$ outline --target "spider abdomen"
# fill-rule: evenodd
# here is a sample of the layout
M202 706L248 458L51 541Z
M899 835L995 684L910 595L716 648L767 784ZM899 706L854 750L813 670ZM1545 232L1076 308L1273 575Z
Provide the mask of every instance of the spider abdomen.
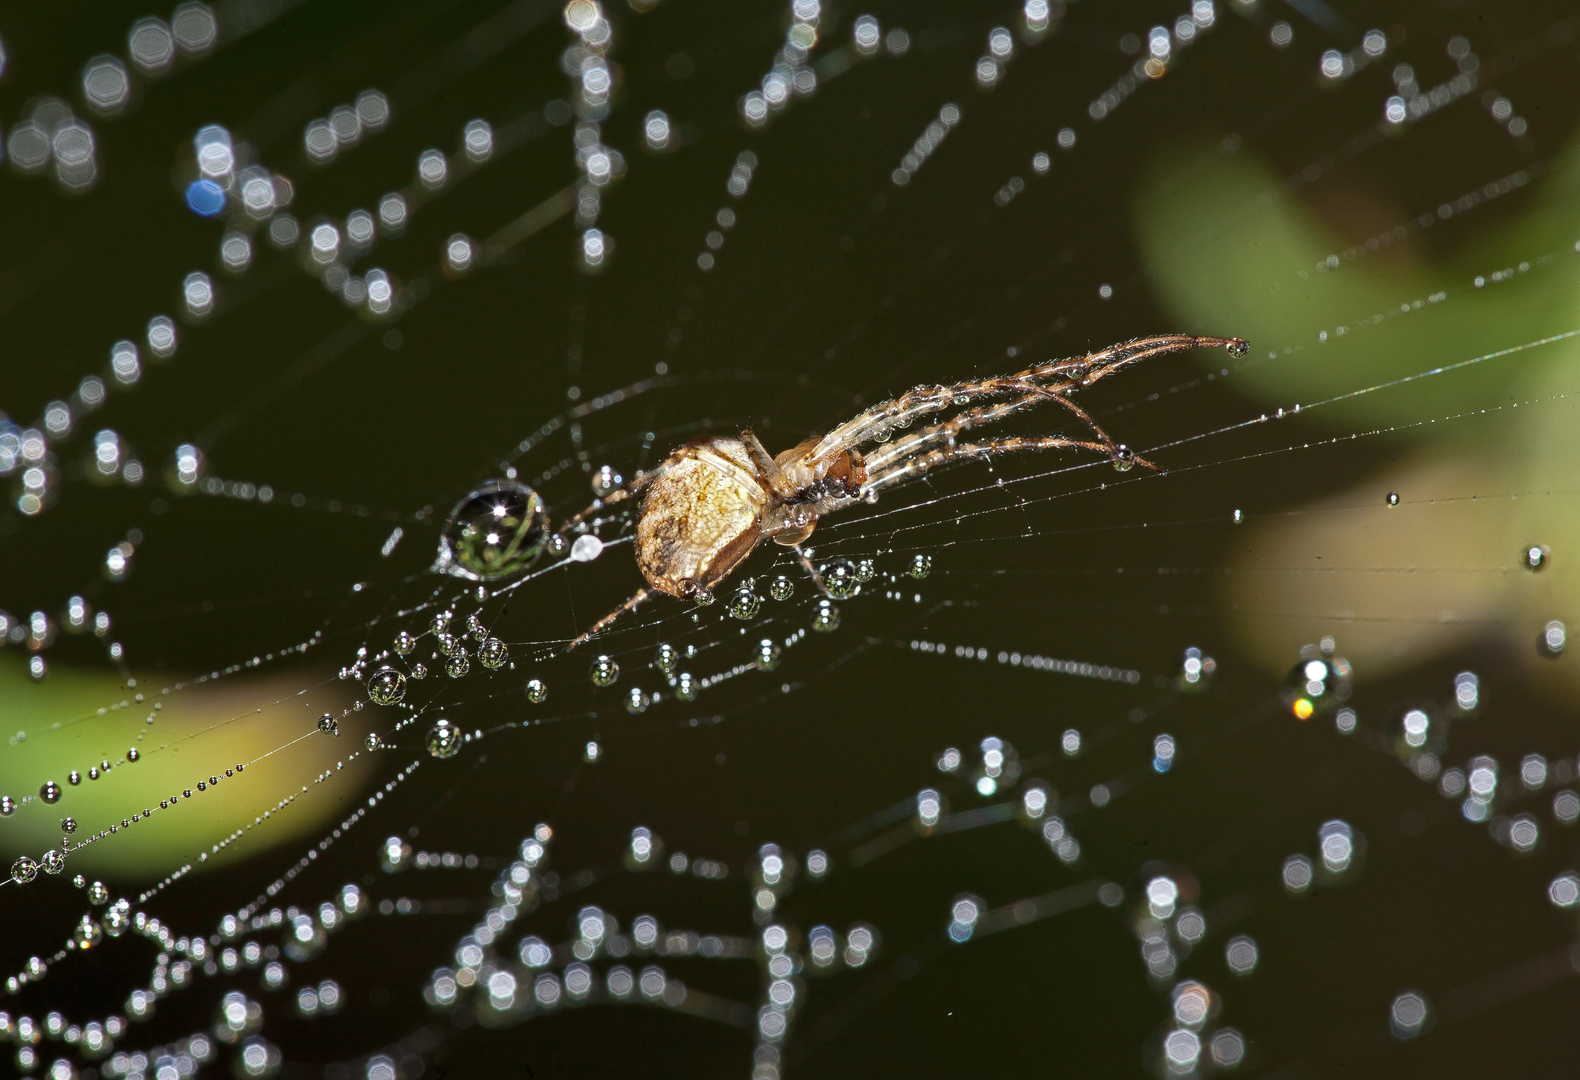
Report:
M653 589L677 597L689 597L723 579L755 546L761 535L762 517L769 500L744 442L739 438L720 436L687 443L670 455L645 493L636 526L635 555L639 570Z

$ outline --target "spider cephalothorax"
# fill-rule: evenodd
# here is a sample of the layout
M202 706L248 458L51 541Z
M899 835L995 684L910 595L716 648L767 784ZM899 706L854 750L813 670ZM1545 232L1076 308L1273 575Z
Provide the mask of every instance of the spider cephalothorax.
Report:
M855 501L874 501L880 492L951 461L1028 450L1086 449L1108 457L1117 468L1158 468L1112 440L1070 396L1115 371L1149 357L1196 347L1225 347L1236 357L1247 352L1244 340L1166 334L1128 341L1085 356L1048 362L1012 375L965 381L949 386L922 386L866 410L829 431L772 458L751 431L696 440L679 447L657 467L566 522L559 535L586 528L584 521L603 508L645 491L636 523L635 549L637 565L652 590L683 598L695 597L719 583L765 538L793 548L816 582L822 580L798 546L810 536L819 518ZM962 442L961 434L1048 401L1058 403L1084 423L1094 437L1016 436L981 442ZM644 588L572 643L572 648L648 598ZM954 416L896 438L895 431L959 405Z

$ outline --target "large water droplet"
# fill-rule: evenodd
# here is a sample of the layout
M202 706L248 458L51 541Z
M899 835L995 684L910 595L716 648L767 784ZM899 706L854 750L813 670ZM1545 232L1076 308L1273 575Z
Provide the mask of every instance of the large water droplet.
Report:
M44 802L51 804L58 802L61 797L62 789L55 781L51 780L45 782L40 789L40 796Z
M483 641L478 650L478 660L485 667L491 670L497 670L505 665L509 657L509 649L501 639L490 637Z
M31 857L21 856L13 864L11 868L11 877L19 883L25 884L35 879L38 872L38 865Z
M447 759L454 756L459 750L463 741L463 735L459 728L446 718L439 718L430 728L425 738L425 745L431 755L438 759Z
M406 690L406 676L398 670L390 667L382 667L368 679L366 686L369 698L376 704L383 706L393 706L403 700Z
M727 610L732 617L743 621L753 619L761 608L761 599L753 590L750 585L742 585L733 595Z
M793 582L786 575L779 575L773 579L769 587L769 595L776 601L784 601L790 599L794 591Z
M908 573L915 579L922 579L928 576L932 568L932 562L931 557L925 554L919 554L913 557Z
M436 643L439 651L442 655L449 656L454 655L457 650L462 648L460 639L454 635L446 632L438 632L436 636Z
M708 606L714 603L716 598L712 588L703 588L696 591L691 598L694 604L699 607L703 607Z
M488 631L479 616L473 614L468 616L466 621L467 633L472 636L475 641L482 641L488 637Z
M867 558L858 561L856 568L856 577L859 582L865 583L873 580L877 573L876 566L874 560Z
M66 857L59 849L52 848L44 852L40 860L40 867L46 874L57 875L65 869Z
M847 559L836 559L824 565L820 570L828 596L838 600L849 599L859 594L861 586L857 576L856 564Z
M317 723L318 729L322 732L336 738L339 734L338 720L330 713L325 713L319 719Z
M436 568L472 580L498 580L524 571L541 555L548 537L548 521L541 498L533 489L514 481L496 479L473 491L453 509L441 539Z
M529 702L536 704L542 703L547 698L547 686L540 680L535 678L528 681L525 688L525 694Z
M451 678L458 679L467 675L470 670L470 659L464 647L458 646L454 654L448 657L445 663L446 674Z
M452 611L444 610L433 615L430 621L430 629L436 635L441 633L447 629L453 617Z
M1134 453L1126 446L1121 444L1116 447L1113 455L1112 462L1115 471L1126 472L1133 468L1135 459Z
M826 633L832 632L837 629L840 623L840 613L839 608L827 599L820 599L814 607L811 627L815 632Z
M594 685L601 688L611 686L619 677L619 666L612 658L606 655L600 655L594 662L590 670L590 678Z

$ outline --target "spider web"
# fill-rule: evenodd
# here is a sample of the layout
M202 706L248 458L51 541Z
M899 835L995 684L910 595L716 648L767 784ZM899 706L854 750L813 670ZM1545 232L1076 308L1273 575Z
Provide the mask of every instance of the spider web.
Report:
M7 927L1 1029L21 1069L54 1075L418 1076L435 1073L867 1074L899 1068L1112 1071L1181 1075L1254 1070L1555 1068L1575 990L1574 754L1570 571L1575 245L1567 84L1576 28L1567 9L1341 12L1323 4L870 9L634 6L519 4L285 15L277 5L182 6L161 24L110 11L81 26L7 16L7 318L8 374L5 649L7 857L38 860L72 816L64 872L0 886ZM586 506L604 469L628 479L689 438L752 426L775 453L911 386L981 376L1163 330L1246 336L1251 354L1171 356L1082 391L1079 403L1165 475L1065 455L958 464L821 522L807 548L845 594L824 598L786 552L758 550L704 607L661 598L572 653L566 644L638 588L626 517L609 513L586 544L484 588L431 570L446 515L480 481L508 477L541 492L556 523ZM1080 433L1054 409L1029 412L992 434ZM406 674L400 701L376 704L368 682L384 666ZM467 673L451 678L433 619L468 648Z

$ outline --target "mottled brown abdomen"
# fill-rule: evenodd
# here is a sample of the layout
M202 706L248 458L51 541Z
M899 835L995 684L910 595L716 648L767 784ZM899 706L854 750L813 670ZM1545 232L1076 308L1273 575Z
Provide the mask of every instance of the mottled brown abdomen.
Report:
M742 440L732 437L716 437L682 445L660 468L660 474L646 489L636 527L635 554L638 567L651 587L670 596L689 597L723 579L755 546L761 536L761 519L769 497L754 475L753 464Z

